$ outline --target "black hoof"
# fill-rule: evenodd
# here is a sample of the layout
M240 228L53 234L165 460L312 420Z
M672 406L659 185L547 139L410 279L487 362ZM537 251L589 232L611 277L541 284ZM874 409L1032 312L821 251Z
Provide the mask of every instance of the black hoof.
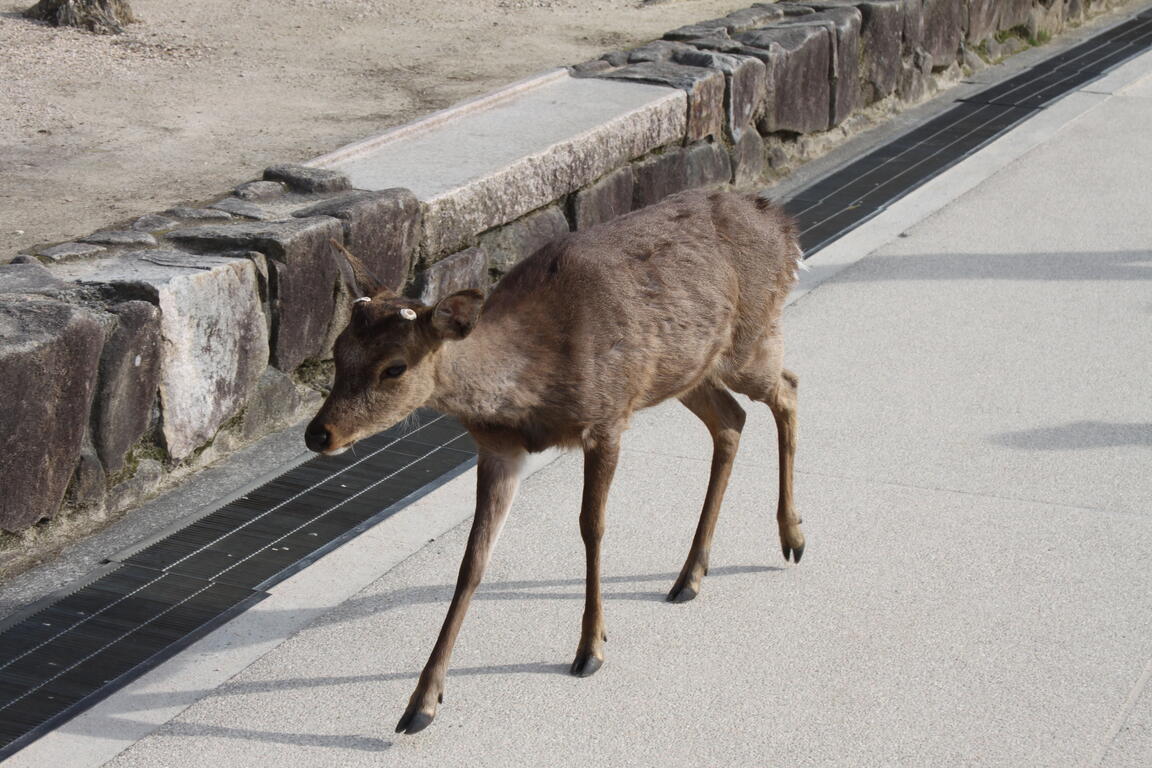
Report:
M591 676L603 666L603 660L590 654L579 654L572 664L570 671L572 675L583 678Z
M434 718L434 714L418 711L404 713L396 727L396 732L402 732L408 734L414 734L424 729L431 724Z
M698 591L694 588L689 586L674 586L666 598L667 602L680 603L688 602L693 599L698 595Z
M805 547L802 545L799 547L793 548L786 545L782 545L783 554L786 561L790 559L796 564L800 562L804 552Z

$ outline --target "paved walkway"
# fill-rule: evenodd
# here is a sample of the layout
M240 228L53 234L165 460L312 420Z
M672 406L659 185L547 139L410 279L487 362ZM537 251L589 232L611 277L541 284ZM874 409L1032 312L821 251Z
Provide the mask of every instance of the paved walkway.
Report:
M568 677L582 606L583 554L576 524L581 462L567 455L528 478L461 637L435 725L414 738L391 733L442 620L466 536L470 473L285 583L250 613L12 759L12 765L99 764L125 768L221 765L292 766L1085 766L1148 768L1152 760L1152 258L1152 54L1055 105L814 258L812 271L786 313L787 362L801 377L801 431L796 490L809 544L801 566L784 565L774 532L775 442L771 414L753 405L701 597L681 606L662 601L687 552L707 476L708 441L701 425L677 403L643 413L629 434L611 498L603 568L610 638L604 669L588 680ZM173 718L114 757L143 732Z

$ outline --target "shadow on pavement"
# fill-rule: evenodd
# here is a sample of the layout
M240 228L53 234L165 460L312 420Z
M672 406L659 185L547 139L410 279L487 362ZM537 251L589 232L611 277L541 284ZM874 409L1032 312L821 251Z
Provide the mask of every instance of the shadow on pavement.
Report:
M454 591L454 584L433 585L408 587L369 597L355 598L346 602L340 607L318 618L311 626L335 624L370 616L404 606L425 603L442 603L446 609ZM473 601L510 600L584 600L584 578L483 582L473 597ZM657 573L601 577L605 600L665 601L667 593L678 576L678 572ZM778 566L719 566L711 568L705 580L705 590L708 579L736 575L782 571ZM662 583L663 589L659 591L636 590L628 591L613 590L611 585L634 584L641 582ZM548 591L567 587L577 588L573 591Z
M394 745L392 741L355 734L326 734L286 733L175 721L161 727L164 735L172 737L213 737L305 746L374 751L383 751ZM293 678L228 683L218 688L179 692L178 697L190 703L209 697L237 696L353 684L367 684L417 679L421 669L414 667L402 672ZM443 603L446 607L454 589L453 585L430 585L402 589L369 598L358 598L344 603L343 609L321 617L310 626L338 623L383 612L390 608L417 603ZM62 731L102 738L122 730L125 724L136 722L131 713L171 707L175 698L172 691L150 693L121 693L114 699L119 706L115 714L97 718L89 717L60 726ZM474 600L583 599L583 578L494 582L481 587L474 596ZM547 661L449 668L448 678L488 675L529 674L568 675L570 663L566 659L563 663ZM602 577L603 584L633 584L639 582L660 582L669 589L679 573L677 572ZM785 570L777 566L719 566L710 569L708 578L779 571ZM605 589L605 600L622 599L665 600L666 591L635 591L615 592ZM530 589L579 588L574 592L530 591Z
M838 274L835 282L913 281L918 280L1010 280L1035 281L1152 280L1152 250L1134 251L1033 253L1024 254L956 253L901 255L887 255L875 254Z
M1078 421L1063 426L1038 428L997 434L989 438L990 442L1007 447L1028 450L1042 450L1053 451L1126 446L1141 446L1152 447L1152 423L1116 423L1096 421Z

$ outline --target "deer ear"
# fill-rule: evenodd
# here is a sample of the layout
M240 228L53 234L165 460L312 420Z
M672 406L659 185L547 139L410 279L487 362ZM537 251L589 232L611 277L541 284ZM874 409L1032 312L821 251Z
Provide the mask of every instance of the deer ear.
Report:
M469 289L452 294L436 303L431 316L431 326L442 339L463 339L472 331L479 317L484 301L484 293L475 289Z
M371 297L383 292L391 293L375 275L354 255L338 241L332 238L331 243L343 256L342 258L337 257L338 266L347 288L354 297Z

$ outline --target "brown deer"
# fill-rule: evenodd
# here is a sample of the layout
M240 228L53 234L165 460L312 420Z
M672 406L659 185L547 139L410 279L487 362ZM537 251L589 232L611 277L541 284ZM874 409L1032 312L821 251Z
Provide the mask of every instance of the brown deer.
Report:
M330 395L305 431L310 449L330 455L396 423L421 405L455 416L468 429L479 447L476 511L453 597L437 641L396 730L414 734L430 725L442 700L445 676L454 642L516 492L525 455L556 446L579 446L584 452L584 482L579 524L586 551L586 597L579 643L570 673L585 678L602 666L605 629L598 569L606 499L618 458L621 437L634 411L676 397L702 420L712 435L714 450L703 511L685 563L667 598L679 603L696 597L708 568L710 543L746 416L728 389L767 404L776 419L779 447L778 528L784 556L799 564L806 543L791 499L796 428L797 378L782 367L781 314L800 256L792 222L772 203L746 194L695 191L683 193L600 226L561 237L514 267L485 299L479 290L460 291L429 306L384 289L356 258L346 252L357 292L349 324L334 343L335 379Z

